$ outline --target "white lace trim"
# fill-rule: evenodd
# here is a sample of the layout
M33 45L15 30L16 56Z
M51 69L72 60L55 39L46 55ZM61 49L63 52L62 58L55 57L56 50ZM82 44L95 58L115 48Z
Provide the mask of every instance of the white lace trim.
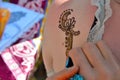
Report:
M89 36L88 37L88 41L95 42L102 39L102 37L104 33L104 24L108 19L108 18L112 16L112 11L110 5L110 0L92 0L92 5L94 5L98 7L97 12L96 10L95 16L97 19L96 25L94 26L90 32Z

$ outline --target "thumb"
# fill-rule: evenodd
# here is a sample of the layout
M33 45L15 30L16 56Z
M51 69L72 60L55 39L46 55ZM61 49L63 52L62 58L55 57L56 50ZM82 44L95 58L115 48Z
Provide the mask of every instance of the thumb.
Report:
M52 76L46 79L49 80L67 80L73 76L74 76L74 73L75 75L78 71L78 67L76 66L72 66L74 67L67 68L59 72Z
M67 80L72 77L72 76L78 72L78 67L76 66L72 66L74 67L67 68L63 70L56 74L56 78L58 78L55 80Z
M76 66L72 66L74 67L67 68L63 70L58 73L59 76L57 77L62 77L66 79L68 79L78 72L78 67ZM62 75L59 75L60 74Z

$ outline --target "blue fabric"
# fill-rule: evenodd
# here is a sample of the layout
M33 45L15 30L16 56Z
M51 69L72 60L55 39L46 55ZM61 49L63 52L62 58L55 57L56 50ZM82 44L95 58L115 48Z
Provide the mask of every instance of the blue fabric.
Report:
M79 74L75 74L72 78L69 79L72 80L84 80L84 78L80 75ZM73 66L73 64L71 58L68 58L66 62L66 67L68 68L72 66Z
M6 8L10 10L11 14L10 20L9 21L5 28L4 32L0 41L0 51L4 51L3 50L8 47L13 43L19 38L21 38L19 37L23 35L22 34L29 30L34 24L41 20L43 20L41 19L45 16L44 15L33 11L19 6L11 3L3 2L1 4L0 2L0 6L3 8Z

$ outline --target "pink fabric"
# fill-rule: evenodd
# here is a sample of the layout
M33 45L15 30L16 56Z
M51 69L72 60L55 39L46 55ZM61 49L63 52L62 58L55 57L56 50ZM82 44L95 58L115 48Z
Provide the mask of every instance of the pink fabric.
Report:
M13 77L12 73L7 66L3 60L1 56L0 57L0 80L16 80L14 76Z
M38 32L39 34L40 23L37 23L27 32L12 46L2 52L0 52L1 53L0 58L0 80L27 80L27 77L32 69L33 69L34 63L35 65L35 61L36 51L37 51L35 46L31 39L33 39ZM23 4L26 8L29 8L36 11L44 13L45 6L45 2L47 2L47 0L27 0L28 1ZM18 3L20 0L18 1L19 0L9 0L11 1L15 1L13 2ZM22 1L27 1L25 0L21 0Z
M2 52L1 56L5 63L4 64L2 60L0 60L2 64L0 64L0 66L3 66L3 67L0 67L0 70L3 70L1 69L5 67L2 65L5 65L6 63L7 66L5 70L6 72L7 74L7 72L10 73L10 70L12 74L10 75L8 75L8 77L14 76L15 79L11 78L13 79L5 79L8 80L16 80L14 79L19 80L26 80L29 73L33 68L35 61L36 49L34 44L30 41L27 41L20 43L16 45L12 46L4 51L5 52ZM7 75L3 73L3 76ZM6 77L3 77L3 80L5 80L4 78ZM13 74L13 76L11 75Z
M40 23L36 23L33 27L21 36L14 44L16 44L24 41L33 39L34 38L38 37L38 35L40 27Z
M27 2L29 3L24 4L25 7L29 9L33 10L37 12L43 13L44 11L42 8L42 1L45 1L43 0L35 0L31 1Z

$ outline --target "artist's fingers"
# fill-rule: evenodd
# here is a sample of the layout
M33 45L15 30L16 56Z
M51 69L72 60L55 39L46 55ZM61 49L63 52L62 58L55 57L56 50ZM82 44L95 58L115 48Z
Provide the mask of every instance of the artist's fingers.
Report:
M85 77L86 79L90 79L90 76L93 76L94 74L93 68L92 67L89 63L86 57L82 51L81 48L76 48L74 49L73 49L70 51L69 56L70 56L72 60L74 65L76 65L80 67L80 69L79 73Z
M74 67L67 68L59 72L52 76L47 78L46 80L67 80L73 76L77 73L79 68L76 66L72 66Z
M86 56L84 54L81 49L82 48L74 48L76 49L72 49L69 54L69 56L70 56L72 60L74 65L80 66L80 69L84 68L88 68L89 67L90 68L91 67L88 61L87 60Z
M93 66L94 67L100 70L101 66L103 68L105 64L105 61L99 50L96 46L97 45L95 45L92 43L85 43L85 44L82 48L82 49L84 53L87 57L89 61Z
M97 42L96 44L103 56L109 63L110 61L110 64L117 68L119 68L120 65L117 63L115 58L111 50L110 51L110 47L109 49L105 42L101 40L102 41Z

